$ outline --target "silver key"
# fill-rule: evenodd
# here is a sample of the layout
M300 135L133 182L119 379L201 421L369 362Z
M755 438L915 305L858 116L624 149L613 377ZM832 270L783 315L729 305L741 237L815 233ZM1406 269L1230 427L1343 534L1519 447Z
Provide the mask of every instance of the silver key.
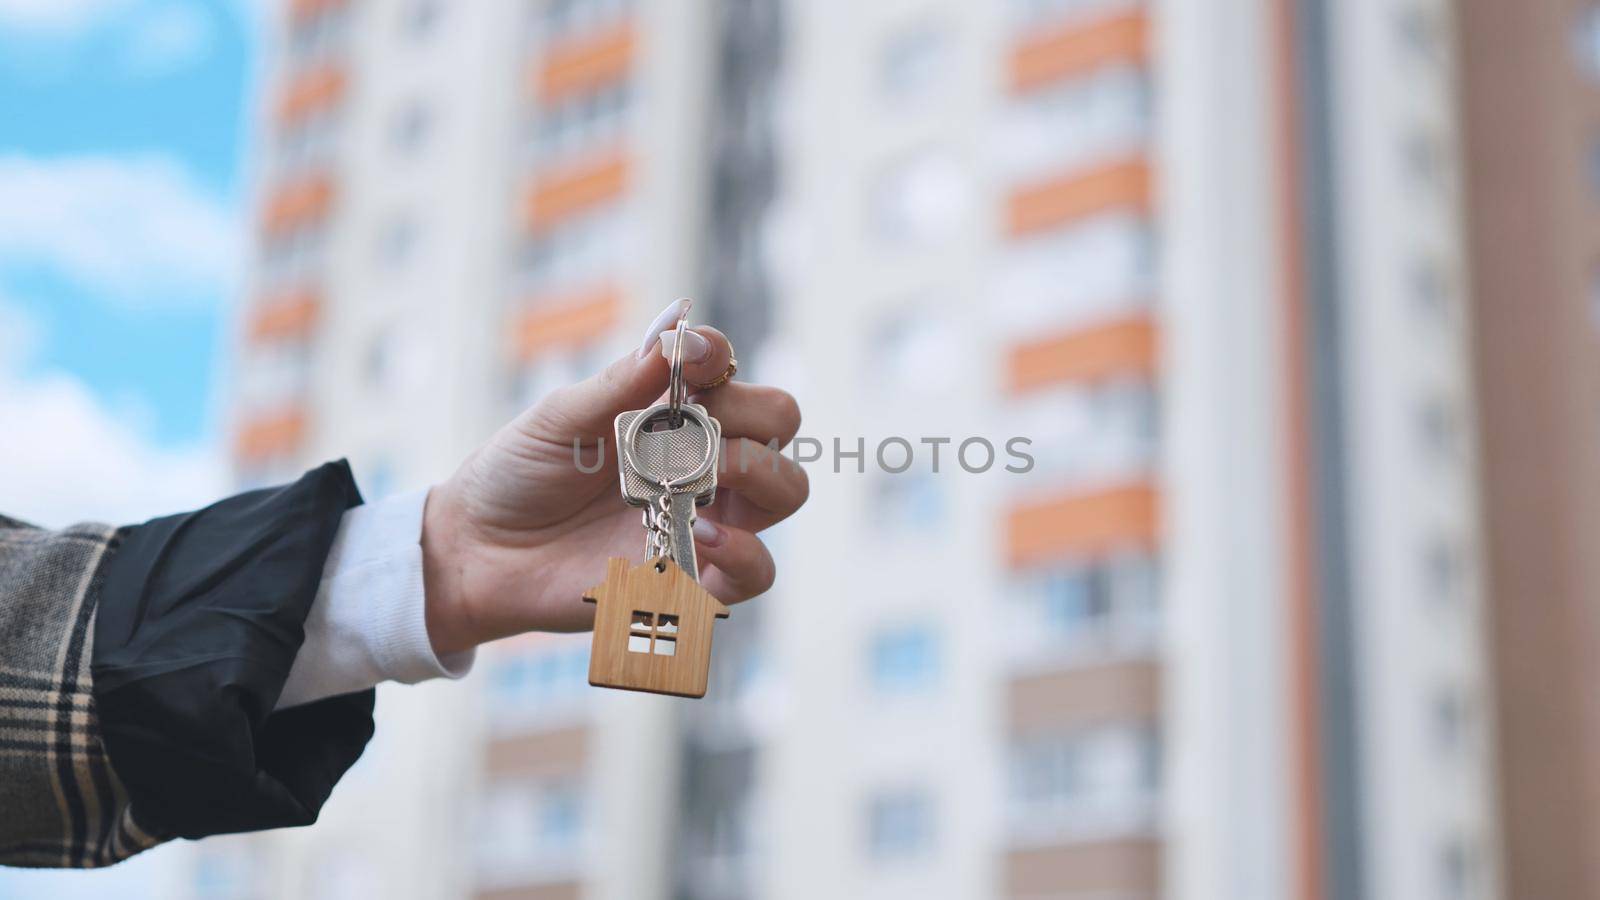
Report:
M697 507L709 504L715 497L721 437L720 423L698 404L682 402L675 412L671 403L662 403L645 410L623 412L615 422L622 496L631 505L645 508L646 558L667 555L692 577L699 578L692 529Z

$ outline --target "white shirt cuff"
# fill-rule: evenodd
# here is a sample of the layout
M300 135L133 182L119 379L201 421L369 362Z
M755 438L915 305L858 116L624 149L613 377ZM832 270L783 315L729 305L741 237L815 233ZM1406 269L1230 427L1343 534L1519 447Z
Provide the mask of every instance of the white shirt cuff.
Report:
M472 668L475 649L440 657L434 653L427 631L422 554L420 540L427 489L352 508L344 514L324 568L319 591L305 623L305 637L277 705L280 709L369 688L387 680L410 684L434 678L461 678Z

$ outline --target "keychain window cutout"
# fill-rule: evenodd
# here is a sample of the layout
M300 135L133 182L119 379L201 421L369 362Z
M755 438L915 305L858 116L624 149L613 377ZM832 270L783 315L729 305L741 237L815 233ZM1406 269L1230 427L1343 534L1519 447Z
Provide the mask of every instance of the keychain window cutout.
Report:
M613 557L608 560L606 579L583 594L584 601L597 605L590 659L589 681L592 685L650 692L683 697L704 697L708 682L712 632L715 619L728 617L728 607L704 589L694 578L675 564L668 563L659 571L652 560L637 565L624 558Z
M675 656L678 625L678 616L670 614L656 614L645 611L635 610L632 615L628 645L629 652L667 656Z

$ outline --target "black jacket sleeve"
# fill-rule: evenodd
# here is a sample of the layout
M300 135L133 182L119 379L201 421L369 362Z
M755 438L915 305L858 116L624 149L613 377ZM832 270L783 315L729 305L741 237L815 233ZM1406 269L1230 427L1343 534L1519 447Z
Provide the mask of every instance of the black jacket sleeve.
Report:
M140 823L164 836L197 837L313 823L336 783L360 755L373 732L371 690L273 712L303 637L303 628L342 515L361 500L347 465L343 461L316 468L293 484L241 494L195 512L162 518L123 530L118 551L105 567L92 654L93 691L105 748Z

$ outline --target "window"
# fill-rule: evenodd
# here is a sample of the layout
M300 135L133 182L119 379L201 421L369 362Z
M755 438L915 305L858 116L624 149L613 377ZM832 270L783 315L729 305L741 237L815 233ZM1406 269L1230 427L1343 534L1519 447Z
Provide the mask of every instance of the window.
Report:
M1016 434L1030 437L1039 475L1062 483L1139 476L1154 470L1159 442L1160 411L1158 395L1148 378L1132 376L1105 380L1090 385L1064 384L1034 392L1011 412ZM1030 490L1032 479L1018 479L1014 486L1019 491Z
M521 244L515 263L514 288L523 295L543 295L565 293L618 275L633 252L634 232L623 210L613 207L588 214L542 234L530 236Z
M580 153L619 139L624 132L633 95L626 83L616 84L577 94L554 105L541 108L536 114L532 124L532 144L535 161L543 162Z
M325 109L312 114L279 133L277 140L277 152L273 162L275 169L274 179L286 181L308 172L326 169L335 157L339 135L338 117L335 111Z
M255 896L264 872L255 847L249 844L225 841L215 841L206 846L195 845L193 851L195 856L192 871L192 885L194 896L230 900Z
M1591 197L1600 199L1600 130L1591 134L1587 148L1585 164L1585 174Z
M1465 689L1458 685L1446 685L1435 690L1430 705L1430 715L1433 743L1442 757L1458 756L1469 748L1473 740L1474 720L1473 704Z
M970 185L961 165L953 156L942 151L925 151L890 166L878 176L868 193L869 223L874 234L885 243L902 246L931 244L952 237L962 224L969 206Z
M310 387L311 351L305 342L297 340L276 340L268 343L257 343L245 349L243 363L240 367L238 386L238 403L243 413L275 411L292 405L304 398Z
M386 498L392 494L397 481L394 462L391 457L382 456L364 468L359 480L366 502L373 502Z
M289 52L293 65L300 67L307 67L318 64L338 55L345 42L349 27L349 11L343 4L325 4L323 9L296 23L288 36Z
M900 860L925 854L931 847L933 836L933 802L926 792L913 789L885 792L873 797L869 802L868 817L868 843L870 855L880 861Z
M995 146L1001 171L1010 181L1032 181L1088 166L1092 163L1137 152L1147 141L1151 118L1151 93L1146 72L1136 66L1116 65L1036 90L1013 101L1003 113Z
M361 358L363 379L368 389L377 392L389 391L394 388L396 344L397 339L392 326L382 327L369 341Z
M1425 582L1430 596L1438 603L1445 606L1459 604L1464 600L1469 576L1467 554L1458 542L1444 537L1436 537L1424 551L1423 564Z
M1573 51L1577 62L1583 73L1592 79L1600 80L1600 8L1589 8L1580 13L1573 28L1572 39Z
M1069 634L1078 633L1090 628L1104 627L1111 614L1110 595L1102 567L1092 566L1063 569L1045 577L1044 595L1047 620L1056 631Z
M559 784L547 788L541 798L538 810L538 829L540 840L547 846L569 848L575 845L579 836L582 819L582 795L575 785Z
M1439 858L1439 897L1443 900L1468 900L1481 895L1479 884L1481 879L1478 855L1465 838L1458 836L1446 841Z
M1057 329L1138 308L1129 299L1148 296L1156 292L1157 246L1149 220L1132 211L1116 211L1011 243L1002 248L988 293L998 326L1011 333L1045 328Z
M1016 597L1009 642L1016 659L1024 661L1057 660L1101 656L1110 653L1147 653L1157 637L1159 622L1158 574L1155 559L1145 551L1131 550L1102 557L1062 563L1046 571L1020 579L1011 589Z
M924 101L935 95L945 77L951 62L950 36L947 30L927 23L921 23L892 35L882 52L880 76L882 90L888 99L902 103Z
M1591 271L1588 299L1592 324L1596 330L1600 332L1600 266Z
M419 227L414 218L408 215L399 215L394 217L384 225L378 240L377 249L379 258L388 268L400 268L410 259L418 243Z
M322 225L298 228L267 240L262 249L261 271L264 291L270 294L288 293L306 288L324 268L326 252L326 233Z
M423 331L400 320L376 326L360 352L361 373L367 389L378 395L374 399L398 400L430 380L438 359L437 350Z
M541 779L507 778L487 786L480 811L476 847L481 878L485 883L496 886L518 883L541 877L563 877L576 871L586 828L583 783L568 779Z
M912 625L885 629L872 638L870 649L871 682L875 691L886 694L898 694L925 691L932 687L937 678L939 667L937 635L931 627L923 625Z
M632 614L628 645L628 652L668 656L675 656L679 629L679 619L676 615L635 610Z
M1462 450L1463 428L1458 408L1444 396L1435 395L1423 400L1418 419L1424 449L1431 463L1456 459Z
M1399 11L1397 17L1397 30L1403 49L1415 58L1429 64L1438 65L1445 63L1446 37L1444 25L1437 9L1430 8L1421 3L1411 3Z
M1053 632L1064 636L1079 637L1092 632L1103 632L1117 625L1119 619L1140 617L1148 614L1154 603L1154 566L1143 554L1129 554L1080 566L1068 566L1043 576L1043 594L1046 621Z
M886 318L878 323L869 342L870 355L866 363L873 376L865 380L888 397L904 397L911 393L938 398L955 387L960 374L956 367L947 364L961 355L961 342L952 325L942 318L937 302L918 297L919 302L908 304L907 310Z
M1411 183L1422 190L1438 194L1448 189L1451 178L1451 159L1445 143L1437 132L1430 128L1418 126L1410 131L1403 141L1402 152L1406 173Z
M557 718L556 713L582 713L588 692L589 642L583 637L553 638L524 649L517 649L491 655L488 660L488 690L492 708L498 711L491 724L496 731L514 732L533 727L547 727Z
M881 535L892 540L912 534L924 534L938 528L944 519L945 499L937 476L930 471L915 469L901 473L880 472L874 475L872 506L871 512ZM939 447L941 471L958 466L956 457L957 445L953 442ZM913 444L914 451L931 453L932 448L926 445ZM868 446L865 451L872 465L877 464L869 458L876 448ZM896 457L889 461L897 465L900 460ZM825 460L830 449L824 448ZM850 465L848 459L840 465Z
M1451 277L1439 260L1421 257L1412 263L1410 273L1411 293L1415 300L1415 305L1430 325L1443 326L1451 321L1456 309L1456 298Z
M633 9L633 0L545 0L542 21L548 38L557 38L572 32L593 30L604 26L622 18Z
M434 30L443 14L443 3L438 0L413 0L405 16L404 27L409 36L418 40L428 37Z
M1159 783L1159 750L1155 728L1145 724L1126 724L1024 736L1013 746L1010 763L1009 805L1013 823L1019 827L1053 829L1077 827L1093 828L1116 824L1127 825L1150 820Z
M391 120L390 131L391 144L400 156L414 156L421 150L429 136L432 124L432 117L428 106L420 100L412 100L395 112Z

